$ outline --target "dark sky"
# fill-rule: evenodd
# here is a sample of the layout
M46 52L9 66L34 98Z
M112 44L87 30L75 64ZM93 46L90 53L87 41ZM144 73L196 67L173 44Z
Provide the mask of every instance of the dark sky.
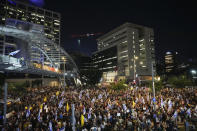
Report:
M62 45L67 51L72 50L80 50L88 54L96 50L96 43L95 38L86 38L81 40L81 45L79 46L76 39L71 39L69 36L73 34L81 34L101 32L107 32L116 27L126 22L130 22L147 26L154 28L155 34L156 50L156 54L160 55L162 51L175 50L181 52L184 56L191 57L197 57L197 17L196 13L197 11L196 4L192 1L186 1L182 2L177 0L167 0L163 1L159 0L128 0L130 1L122 0L121 1L115 0L104 0L106 1L98 0L93 0L89 1L85 0L45 0L45 8L59 12L62 16L62 41Z

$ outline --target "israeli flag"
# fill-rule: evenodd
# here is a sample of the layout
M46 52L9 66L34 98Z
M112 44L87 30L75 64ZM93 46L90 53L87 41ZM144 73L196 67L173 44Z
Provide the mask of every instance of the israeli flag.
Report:
M163 98L161 98L161 107L163 108L164 105Z
M61 96L63 96L65 92L63 91L61 94Z
M153 103L157 102L156 101L155 97L154 99L153 97Z
M191 116L191 112L190 107L187 111L187 114L190 118Z
M89 99L89 92L87 92L86 95Z
M177 118L178 114L176 110L173 115L174 118Z
M91 119L91 113L89 111L88 115L88 119Z
M29 117L30 113L30 109L28 109L26 115L26 117Z
M124 103L123 106L124 111L128 110L127 109L126 105Z
M38 121L41 122L40 115L40 110L38 116Z
M110 105L109 102L107 108L110 109L112 109L111 103Z
M86 110L84 106L83 111L83 115L85 115L86 114Z
M91 101L93 104L95 101L94 97Z
M55 116L55 120L57 120L57 112L56 110Z
M49 123L49 131L53 131L53 129L51 121Z
M169 109L170 108L172 108L172 103L170 99L168 102Z
M59 103L58 109L59 107L60 109L63 105L63 101L64 103L63 98Z
M58 130L60 131L65 131L65 127L63 127Z
M142 103L145 104L145 101L143 97L142 98Z
M81 100L82 96L81 92L79 95L79 99Z
M100 94L99 93L98 99L102 99L102 95Z

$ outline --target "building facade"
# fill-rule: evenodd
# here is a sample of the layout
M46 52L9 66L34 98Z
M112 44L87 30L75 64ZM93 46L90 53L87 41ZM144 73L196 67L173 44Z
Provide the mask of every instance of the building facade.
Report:
M48 10L31 5L27 3L23 3L18 1L6 0L1 0L0 3L0 10L1 8L0 15L0 25L5 27L9 20L17 20L26 22L26 24L29 23L37 25L40 25L40 29L41 27L45 36L45 37L53 41L58 45L56 46L60 46L60 27L61 17L59 13ZM17 44L16 44L18 40L14 38L9 36L5 36L1 35L0 38L0 54L7 55L11 52L12 52L18 49ZM59 53L56 49L52 48L53 46L48 45L43 48L46 48L48 56L52 57L57 65L60 60ZM40 58L42 57L40 51L36 49L32 49L31 53L32 59L33 61L37 62L41 61Z
M123 79L129 79L134 80L138 78L142 80L150 79L150 77L152 73L152 63L155 63L155 57L154 38L154 34L153 29L143 26L130 23L126 23L122 25L102 36L97 39L97 47L98 51L96 51L93 55L93 61L95 65L95 67L102 71L103 73L103 77L106 81L113 82L116 78Z
M165 53L165 71L167 74L170 73L175 73L178 69L179 62L178 59L178 52L172 51L174 52L171 51L169 51Z

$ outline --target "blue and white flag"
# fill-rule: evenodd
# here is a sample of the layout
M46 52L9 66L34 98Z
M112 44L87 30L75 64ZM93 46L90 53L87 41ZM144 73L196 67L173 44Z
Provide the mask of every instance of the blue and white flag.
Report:
M174 118L177 118L178 114L178 112L176 110L173 115Z
M65 127L63 127L58 130L60 131L65 131Z
M83 111L83 115L85 115L86 114L86 110L84 106Z
M157 102L156 101L156 98L153 98L153 103Z
M41 122L40 115L40 110L38 116L38 121Z
M49 131L53 131L53 129L51 121L49 123Z
M187 113L188 116L191 117L191 112L190 108L189 108L186 113Z
M89 92L87 92L86 95L89 99Z
M169 109L170 108L172 108L172 103L170 99L168 102Z
M61 96L63 96L65 92L63 91L61 94Z
M93 104L95 101L94 97L91 101Z
M128 110L127 109L126 105L124 103L123 106L124 111Z
M161 106L163 109L164 105L163 98L161 98Z
M112 109L112 107L110 103L109 102L107 108L110 109Z
M79 95L79 99L81 100L82 96L81 92Z
M64 103L63 98L59 103L58 109L59 107L60 109L63 105L63 101Z
M55 116L55 120L57 120L57 112L56 110Z
M29 117L30 113L30 109L28 109L26 115L26 117Z
M89 111L88 115L88 119L91 119L91 113Z
M102 94L99 94L98 99L102 99Z

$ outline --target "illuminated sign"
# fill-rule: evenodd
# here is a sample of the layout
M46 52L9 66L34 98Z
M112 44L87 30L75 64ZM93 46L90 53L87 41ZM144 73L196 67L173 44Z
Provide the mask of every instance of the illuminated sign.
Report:
M11 56L13 56L19 52L21 51L19 50L17 50L8 54Z
M166 52L166 54L171 54L171 52Z
M12 0L8 0L8 2L14 5L16 5L16 3Z
M44 0L29 0L30 2L31 3L35 5L40 7L44 6Z

